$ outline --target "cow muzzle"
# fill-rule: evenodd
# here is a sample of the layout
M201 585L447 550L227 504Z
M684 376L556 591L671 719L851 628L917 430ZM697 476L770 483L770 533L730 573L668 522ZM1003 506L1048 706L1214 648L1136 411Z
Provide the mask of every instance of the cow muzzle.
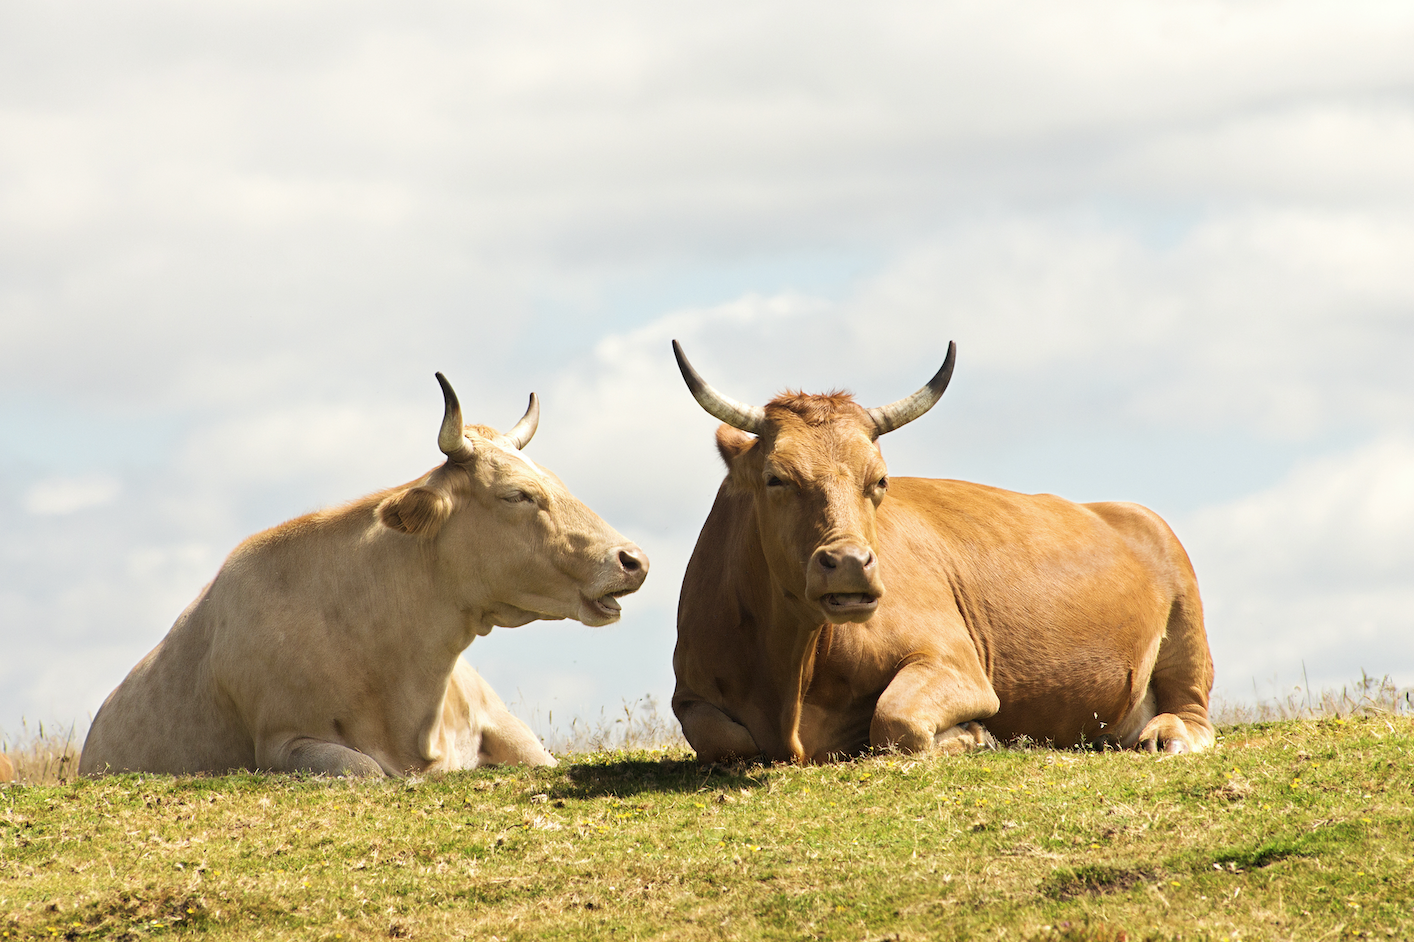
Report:
M618 620L621 614L619 598L637 591L645 581L649 568L648 556L635 544L630 543L611 550L608 578L582 597L583 616L579 619L586 624L595 625L608 624Z
M808 599L817 603L827 620L833 623L862 622L872 617L885 590L879 571L877 557L867 545L856 543L842 543L816 549L808 564L806 594Z

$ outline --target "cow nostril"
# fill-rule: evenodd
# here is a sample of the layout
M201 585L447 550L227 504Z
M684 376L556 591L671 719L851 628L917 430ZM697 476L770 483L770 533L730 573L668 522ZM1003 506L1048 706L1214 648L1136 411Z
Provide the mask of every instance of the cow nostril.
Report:
M829 570L837 569L838 564L835 558L830 553L821 553L819 556L819 561L822 568Z
M622 568L627 572L636 572L644 567L644 562L639 553L628 550L621 550L619 553L619 560Z
M864 569L872 568L875 564L876 560L875 556L872 551L869 551L863 564Z

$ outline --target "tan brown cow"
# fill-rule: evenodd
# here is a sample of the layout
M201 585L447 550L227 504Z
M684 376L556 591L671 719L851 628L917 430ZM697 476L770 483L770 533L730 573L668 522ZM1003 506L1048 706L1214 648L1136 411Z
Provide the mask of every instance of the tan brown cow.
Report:
M1186 553L1161 518L1130 503L1076 504L1051 495L1025 495L961 481L889 477L876 439L931 409L949 382L955 360L954 344L936 376L916 394L886 407L864 409L847 394L783 394L761 409L733 401L705 384L674 341L674 351L687 384L704 409L723 421L716 440L728 471L689 563L680 596L673 705L686 737L703 761L761 755L780 760L823 760L876 747L950 752L1022 737L1059 746L1102 741L1174 752L1203 750L1214 741L1206 707L1213 677L1196 579Z
M235 770L305 770L329 774L390 775L467 768L487 763L555 764L532 733L459 656L474 638L497 626L514 627L539 619L574 619L597 627L620 618L619 596L638 590L649 570L647 556L572 496L559 480L522 454L538 423L539 405L533 393L525 416L505 435L483 425L464 426L456 395L439 372L446 406L438 443L447 461L409 484L287 522L242 542L166 636L107 699L95 717L79 762L81 773L130 770L176 773Z
M0 751L0 782L9 782L14 780L15 776L15 770L8 756Z

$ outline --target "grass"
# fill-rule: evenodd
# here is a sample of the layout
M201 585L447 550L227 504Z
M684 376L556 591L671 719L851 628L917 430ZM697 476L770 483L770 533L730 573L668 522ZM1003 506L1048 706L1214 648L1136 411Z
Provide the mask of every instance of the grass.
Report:
M27 721L21 720L21 735L13 743L0 737L0 743L7 747L5 752L14 767L16 781L23 783L66 783L76 772L83 735L77 732L76 723L65 727L46 726L42 721L32 730Z
M1224 726L1217 749L1199 756L1167 757L1022 748L945 759L879 755L833 766L701 767L681 748L570 755L557 769L490 769L403 781L351 782L292 776L126 777L0 787L0 939L541 939L1018 939L1047 940L1414 938L1414 719L1368 712L1363 715Z

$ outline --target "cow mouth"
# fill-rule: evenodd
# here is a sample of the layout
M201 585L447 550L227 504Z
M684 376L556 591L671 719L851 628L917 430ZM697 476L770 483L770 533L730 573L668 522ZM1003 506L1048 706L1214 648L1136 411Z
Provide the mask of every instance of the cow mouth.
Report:
M612 620L620 617L622 610L616 597L628 594L633 590L623 590L623 591L608 593L596 599L584 598L585 603L590 610L603 617Z
M845 615L855 615L873 612L877 607L879 597L864 593L831 593L822 596L821 600L826 611L832 614Z

